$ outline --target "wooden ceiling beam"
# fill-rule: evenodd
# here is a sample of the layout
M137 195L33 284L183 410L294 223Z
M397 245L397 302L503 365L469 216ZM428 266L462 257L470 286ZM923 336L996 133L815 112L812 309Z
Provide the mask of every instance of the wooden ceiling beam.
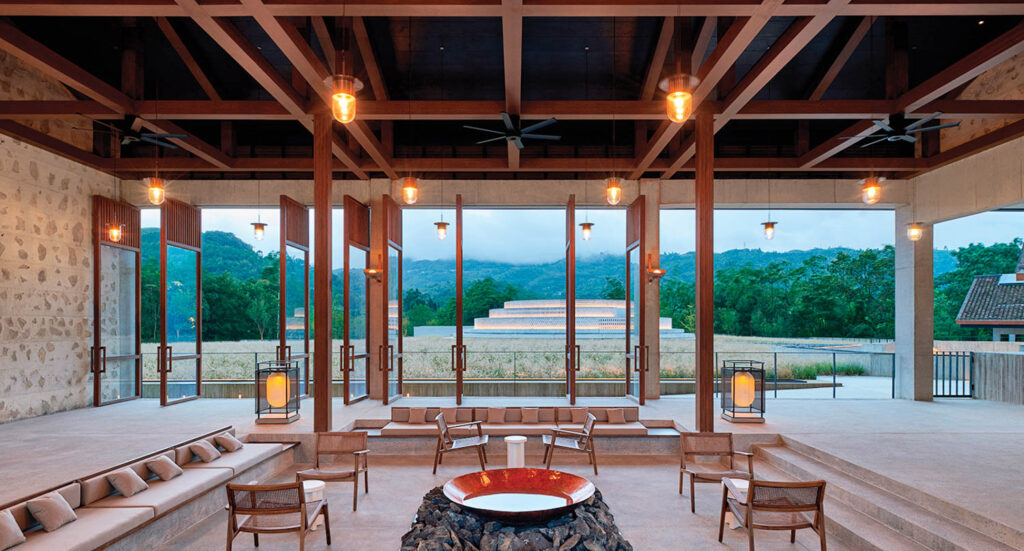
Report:
M848 35L836 40L842 40L843 45L824 71L814 87L808 95L808 99L815 101L822 99L825 93L868 33L876 18L872 16L861 17L859 22Z
M209 99L216 101L220 101L221 97L212 83L198 64L194 57L188 49L168 19L164 17L157 17L156 21L159 27L174 49Z
M522 56L523 0L501 0L501 11L505 100L505 111L513 118L513 124L517 123L522 109ZM507 147L508 169L515 170L520 166L520 152L513 142L507 141Z
M229 169L235 160L219 149L193 136L184 139L176 138L170 138L166 140L215 166L221 169ZM141 118L143 126L152 132L170 134L189 134L184 129L169 120L161 119L149 119Z
M657 41L641 87L640 100L651 100L654 96L656 90L661 78L668 52L673 42L674 29L675 25L675 17L665 17L662 23Z
M268 6L269 13L278 17L301 16L336 17L345 15L355 17L500 17L503 7L493 0L446 0L442 2L419 0L358 0L346 2L326 2L322 0L278 0ZM170 0L0 0L0 16L153 17L186 17L188 9ZM860 1L844 6L837 15L846 16L979 16L1024 15L1024 3L995 0L965 0L959 1L929 0L895 0L890 2ZM525 17L665 17L679 15L680 3L660 0L581 2L577 0L526 0L523 12ZM757 12L758 4L749 2L720 2L713 0L686 1L683 5L687 16L704 17L749 17ZM791 17L815 16L827 10L825 4L818 2L793 2L781 5L777 15ZM250 14L243 5L233 2L210 2L207 11L214 17L246 17Z
M91 98L108 108L121 114L132 113L134 109L133 100L119 90L87 72L22 32L9 21L0 19L0 48L5 50L30 66Z
M364 18L357 17L352 20L353 33L363 64L370 82L374 97L378 101L387 101L389 98L389 93L379 64L376 58L365 23Z
M328 67L336 67L336 52L330 32L323 17L317 16L311 18L312 27L325 57Z

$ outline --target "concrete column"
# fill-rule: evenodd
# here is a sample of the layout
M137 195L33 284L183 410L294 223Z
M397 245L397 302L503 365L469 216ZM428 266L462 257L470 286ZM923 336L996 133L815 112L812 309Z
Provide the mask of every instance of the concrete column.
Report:
M933 286L933 227L929 224L925 224L922 238L915 242L908 240L906 233L906 225L914 221L912 207L908 206L896 209L895 226L895 394L897 398L930 401L933 397L933 311L934 307Z
M660 333L659 329L660 309L660 288L658 280L649 281L646 277L642 283L647 286L645 290L646 310L645 308L646 342L648 350L645 399L660 399ZM645 195L645 219L644 240L645 250L640 262L646 271L648 256L652 261L652 265L656 267L660 265L659 259L660 249L659 240L660 230L660 198L661 182L657 179L644 179L639 182L641 194Z

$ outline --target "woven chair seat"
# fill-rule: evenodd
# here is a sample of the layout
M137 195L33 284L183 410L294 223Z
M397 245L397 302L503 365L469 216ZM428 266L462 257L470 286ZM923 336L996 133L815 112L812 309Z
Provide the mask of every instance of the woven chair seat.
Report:
M754 527L789 529L809 528L813 526L813 513L803 512L770 511L762 510L755 510L752 515ZM744 524L744 516L746 512L746 505L730 497L729 502L730 509L740 523Z
M350 480L357 476L357 472L352 470L339 470L335 471L321 468L312 468L296 472L297 477L301 480L310 480L331 481Z
M720 462L706 463L688 463L682 470L704 480L721 480L722 478L749 479L751 474L744 470L732 469Z
M579 440L579 438L567 437L555 437L554 442L555 447L572 449L575 450L580 450L584 449L584 445ZM542 444L547 445L551 443L552 439L552 435L542 435Z
M468 447L478 446L487 444L489 439L488 435L481 436L477 436L462 438L454 438L448 449L458 449Z
M254 530L271 530L290 531L299 530L302 526L301 513L290 513L286 514L250 515L240 526L241 531ZM308 526L320 512L323 501L307 501L306 507L308 522ZM294 503L274 503L265 501L260 503L261 507L270 508L277 506L282 507L294 506Z

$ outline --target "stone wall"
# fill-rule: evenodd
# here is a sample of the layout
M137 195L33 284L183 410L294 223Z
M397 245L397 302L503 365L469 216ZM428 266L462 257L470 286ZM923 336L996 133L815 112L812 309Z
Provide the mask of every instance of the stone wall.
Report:
M958 95L957 99L966 100L1017 100L1024 99L1024 67L1024 53L1011 58L981 74L975 79ZM961 120L959 126L941 130L940 148L945 151L1019 120L1015 118L974 118ZM941 122L946 123L951 121L943 120Z
M22 62L10 53L0 50L0 100L22 101L35 100L75 100L75 96L59 81L43 74ZM18 121L22 124L88 151L92 151L92 140L91 121L81 117L66 117L58 119L43 119Z
M0 423L90 405L92 398L92 380L88 356L92 333L93 255L91 241L91 198L93 194L113 195L116 187L112 177L5 136L0 136Z

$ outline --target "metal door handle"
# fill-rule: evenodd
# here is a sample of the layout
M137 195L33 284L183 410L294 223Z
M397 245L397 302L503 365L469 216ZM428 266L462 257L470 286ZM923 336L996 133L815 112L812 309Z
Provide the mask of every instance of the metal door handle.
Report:
M172 373L172 362L171 360L173 356L172 347L171 345L166 346L164 351L166 360L165 361L165 373Z
M348 356L348 360L345 364L350 372L354 372L355 368L354 345L347 345Z
M574 345L575 353L575 371L581 371L581 345Z
M106 373L106 366L107 350L105 346L100 346L99 351L101 359L100 364L99 362L100 373Z
M649 345L644 345L643 350L643 364L645 372L649 372Z
M378 370L384 373L385 369L385 362L384 358L385 350L385 345L379 345L378 364Z

